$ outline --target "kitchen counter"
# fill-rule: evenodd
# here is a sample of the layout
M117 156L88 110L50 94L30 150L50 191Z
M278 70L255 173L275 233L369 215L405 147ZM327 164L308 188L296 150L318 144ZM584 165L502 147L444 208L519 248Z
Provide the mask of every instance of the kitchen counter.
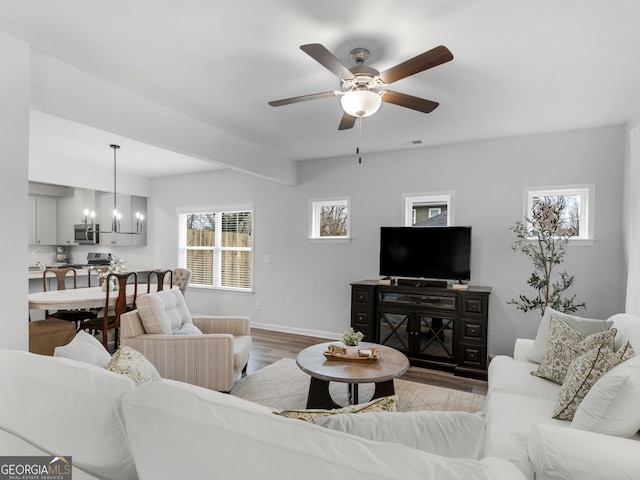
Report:
M43 276L42 272L40 271L39 267L29 265L28 270L28 280L42 280ZM145 273L156 269L154 268L144 267L130 266L126 266L126 271L129 272L135 271L137 274ZM76 273L78 277L82 277L87 276L89 271L89 267L84 267L76 269ZM53 267L58 265L47 265L47 267ZM55 278L52 274L49 278ZM145 280L146 282L146 275Z

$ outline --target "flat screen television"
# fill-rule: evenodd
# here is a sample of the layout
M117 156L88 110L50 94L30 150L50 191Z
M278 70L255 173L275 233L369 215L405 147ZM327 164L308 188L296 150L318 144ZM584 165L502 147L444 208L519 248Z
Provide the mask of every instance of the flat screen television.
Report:
M446 280L470 280L471 234L471 227L381 227L380 248L380 275L392 277L407 277Z

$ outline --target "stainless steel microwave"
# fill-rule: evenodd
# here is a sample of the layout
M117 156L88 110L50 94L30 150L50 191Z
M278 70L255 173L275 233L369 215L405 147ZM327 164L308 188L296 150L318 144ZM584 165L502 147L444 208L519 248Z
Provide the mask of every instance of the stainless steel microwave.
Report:
M88 226L85 224L75 224L74 227L74 237L75 243L80 244L99 244L99 225L92 225Z

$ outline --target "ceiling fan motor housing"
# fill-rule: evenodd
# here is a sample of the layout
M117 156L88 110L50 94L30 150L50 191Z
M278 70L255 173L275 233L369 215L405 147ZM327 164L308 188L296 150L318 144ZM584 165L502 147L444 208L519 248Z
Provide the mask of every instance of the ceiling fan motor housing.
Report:
M376 69L363 65L359 65L349 70L353 73L353 78L347 79L341 79L341 84L343 91L360 90L366 89L367 90L375 90L385 85L387 85L379 78L379 73Z

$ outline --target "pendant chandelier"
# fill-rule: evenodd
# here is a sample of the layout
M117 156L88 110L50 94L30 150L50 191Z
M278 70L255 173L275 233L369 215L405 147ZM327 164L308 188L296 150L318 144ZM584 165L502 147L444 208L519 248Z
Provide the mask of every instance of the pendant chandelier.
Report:
M122 214L118 211L117 204L117 151L121 147L112 143L109 147L113 149L114 159L114 165L113 169L114 173L113 202L113 209L112 226L110 231L100 230L99 233L115 233L129 235L138 235L142 234L142 230L144 218L144 215L139 212L136 212L136 226L135 231L122 231L120 225L120 221L122 218Z
M114 233L126 235L140 235L143 231L143 227L144 215L139 212L136 212L136 224L135 231L124 231L121 229L120 222L122 218L122 214L117 207L117 150L121 148L119 145L111 144L109 148L112 148L114 157L113 164L113 214L111 224L111 230L95 229L95 212L90 212L85 209L83 222L86 226L86 233L95 231L102 234Z

